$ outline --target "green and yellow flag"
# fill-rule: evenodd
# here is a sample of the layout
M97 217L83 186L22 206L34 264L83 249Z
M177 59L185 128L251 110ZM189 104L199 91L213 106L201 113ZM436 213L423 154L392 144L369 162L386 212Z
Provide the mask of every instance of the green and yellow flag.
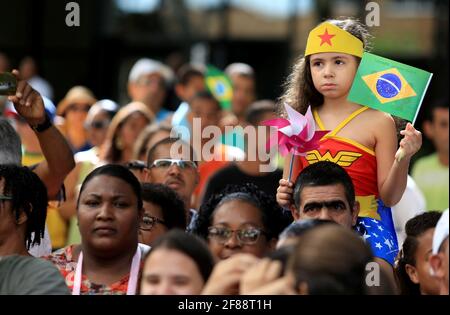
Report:
M206 85L208 89L220 103L222 109L228 110L231 108L231 104L233 92L232 84L229 78L221 71L215 67L209 65L207 68L205 80L206 81Z
M369 53L364 52L348 97L349 101L368 106L375 109L403 118L414 123L433 74L420 69Z

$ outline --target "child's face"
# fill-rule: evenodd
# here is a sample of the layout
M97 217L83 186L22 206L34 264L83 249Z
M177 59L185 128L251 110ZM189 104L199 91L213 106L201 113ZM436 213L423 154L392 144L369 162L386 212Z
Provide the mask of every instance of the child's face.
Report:
M209 99L197 98L190 102L192 113L193 118L200 118L201 122L202 130L208 126L216 126L219 124L220 114L220 108L217 103Z
M418 244L417 249L415 255L415 266L409 269L410 271L409 275L412 281L416 283L420 284L420 288L422 293L427 295L439 293L439 284L436 278L430 275L429 271L430 269L429 258L431 254L432 249L432 245L433 235L435 229L431 228L422 234L418 239Z
M344 97L346 97L350 89L354 79L358 66L357 60L354 56L342 53L319 53L311 55L310 60L310 66L313 82L316 89L326 98L334 99Z

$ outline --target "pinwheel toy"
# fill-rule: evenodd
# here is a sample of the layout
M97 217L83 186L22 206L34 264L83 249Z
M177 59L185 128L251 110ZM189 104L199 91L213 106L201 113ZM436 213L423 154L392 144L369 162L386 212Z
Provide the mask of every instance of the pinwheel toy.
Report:
M292 180L291 179L295 154L296 155L305 156L310 151L319 148L320 144L319 141L329 131L316 131L315 122L310 107L308 107L305 117L286 103L284 103L285 109L289 119L278 118L262 122L262 125L269 126L277 128L277 133L270 137L267 143L267 147L269 148L277 144L282 157L292 152L288 181Z

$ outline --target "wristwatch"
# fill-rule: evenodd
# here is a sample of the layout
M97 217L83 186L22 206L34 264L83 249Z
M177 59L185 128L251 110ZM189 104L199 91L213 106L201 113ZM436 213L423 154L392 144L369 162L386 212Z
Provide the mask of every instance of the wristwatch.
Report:
M43 123L36 125L30 125L30 126L35 132L39 133L43 132L48 129L52 126L52 123L49 117L46 112L45 116L45 120Z

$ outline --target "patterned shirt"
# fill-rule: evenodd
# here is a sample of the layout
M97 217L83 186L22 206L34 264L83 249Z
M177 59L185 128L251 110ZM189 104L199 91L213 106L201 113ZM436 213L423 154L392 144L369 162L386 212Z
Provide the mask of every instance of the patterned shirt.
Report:
M71 245L54 252L54 253L49 256L43 258L52 262L60 272L65 280L67 286L72 291L74 283L74 279L77 263L73 256L73 252L76 245ZM96 284L92 282L83 274L80 290L80 294L85 295L126 295L128 286L129 274L125 275L122 279L110 285ZM143 265L141 261L141 271Z

